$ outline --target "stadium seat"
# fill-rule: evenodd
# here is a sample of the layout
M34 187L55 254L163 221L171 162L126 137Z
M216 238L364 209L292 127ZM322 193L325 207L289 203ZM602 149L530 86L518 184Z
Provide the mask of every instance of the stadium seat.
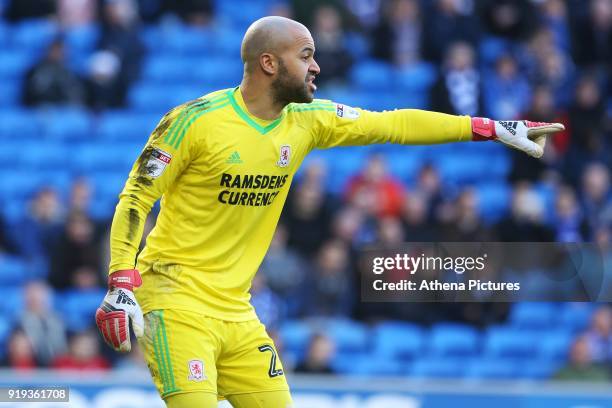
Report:
M90 112L86 110L77 108L68 107L66 108L51 108L37 111L37 115L40 117L43 127L44 135L54 140L62 140L87 139L91 138L92 130L92 118Z
M4 109L16 106L20 103L21 99L22 86L20 80L16 79L15 80L7 81L4 80L0 81L0 109Z
M520 367L517 360L506 358L475 358L465 365L464 378L471 380L499 380L516 378L520 372Z
M131 108L139 112L155 113L161 116L173 106L173 100L172 95L176 92L176 87L165 85L152 84L144 81L141 81L131 86L128 92L128 102Z
M19 79L24 76L25 72L34 64L35 60L31 52L22 50L2 50L0 53L0 79L4 82L14 81Z
M0 286L20 285L27 279L28 271L26 263L20 258L15 256L0 254Z
M87 329L93 326L94 322L95 311L100 304L106 293L106 290L98 289L93 289L84 291L70 290L60 293L56 295L58 301L56 302L60 311L64 317L67 330L74 332L79 332Z
M463 372L466 359L462 358L456 358L432 356L425 356L415 359L407 368L406 374L410 377L417 379L440 378L457 378L461 376Z
M425 341L425 337L423 331L419 326L407 323L398 323L389 322L382 323L375 327L373 333L373 340L374 342L373 351L375 355L391 358L409 359L417 356L422 352Z
M34 50L40 53L44 52L51 42L55 39L58 32L58 25L53 19L29 19L19 23L13 28L12 35L12 45L17 49L23 49Z
M0 196L5 200L21 200L31 196L35 192L42 186L42 181L39 174L23 170L14 170L10 171L5 171L0 178Z
M13 328L13 324L11 320L8 316L0 315L0 359L3 359L7 350L7 342Z
M143 147L149 136L161 118L160 115L137 112L123 111L116 111L108 112L102 115L99 122L98 133L99 137L107 141L128 141L142 144Z
M395 376L400 375L407 370L407 364L394 359L387 359L375 357L369 353L337 353L333 359L332 363L332 367L338 374L364 376Z
M434 355L439 357L454 356L458 357L463 356L470 356L476 354L479 349L479 334L477 330L470 326L457 324L447 324L441 323L433 326L428 340L429 352Z
M562 360L534 359L528 359L519 363L520 367L517 376L519 378L533 380L543 380L550 379L554 374L563 364Z
M42 131L41 123L38 117L34 113L33 111L19 108L19 109L0 110L0 139L22 140L24 137L26 138L34 136L40 138Z
M100 30L98 26L89 24L91 25L81 25L70 27L64 30L64 38L68 51L68 55L77 54L88 54L94 51L100 36Z
M396 79L399 89L404 93L427 93L434 82L436 80L437 74L435 67L430 64L424 63L417 63L404 68L398 69L396 73Z
M48 170L58 170L65 169L67 164L75 152L68 150L66 146L62 143L54 143L46 141L39 142L28 142L21 145L20 158L21 164L31 171Z
M585 329L590 323L591 317L595 308L593 304L587 303L569 302L563 304L560 311L559 324L563 327L576 332Z
M478 198L479 213L487 223L498 221L507 214L510 204L511 189L507 184L499 182L494 183L481 183L476 186L476 190Z
M305 351L313 333L312 329L309 324L298 320L289 320L282 323L279 330L279 334L285 348L289 350L297 356L301 357Z
M522 329L529 329L542 330L547 329L554 325L558 311L558 307L554 304L549 303L531 302L521 302L513 305L511 311L509 320L512 326Z
M529 331L521 330L510 327L500 326L491 326L488 330L485 336L484 351L485 355L494 357L509 358L514 357L518 358L525 357L534 357L537 353L537 341L539 337L536 333Z
M389 64L381 61L371 60L364 60L361 63L354 65L350 73L351 82L359 89L364 90L370 90L377 93L389 90L393 87L394 81L394 72L393 67Z
M325 323L323 332L335 342L337 351L341 353L353 353L367 351L369 334L367 327L362 323L344 319L333 319Z
M546 330L540 334L537 345L538 355L541 360L558 361L564 361L567 357L572 343L576 335L562 326L558 325L556 329Z
M0 299L3 299L0 303L0 315L10 320L14 320L23 311L24 303L23 288L20 286L12 286L0 285Z

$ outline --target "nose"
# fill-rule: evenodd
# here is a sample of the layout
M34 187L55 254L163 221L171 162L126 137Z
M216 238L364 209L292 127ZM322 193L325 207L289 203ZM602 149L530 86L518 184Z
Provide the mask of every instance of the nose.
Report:
M320 68L316 61L313 58L312 62L313 61L309 68L309 72L311 72L317 75L320 73Z

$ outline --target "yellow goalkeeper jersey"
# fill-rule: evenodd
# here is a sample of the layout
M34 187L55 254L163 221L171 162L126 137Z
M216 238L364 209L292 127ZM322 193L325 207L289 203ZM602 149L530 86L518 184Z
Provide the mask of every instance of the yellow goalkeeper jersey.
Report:
M269 246L294 175L307 154L313 149L340 146L384 143L413 144L439 143L472 139L470 118L416 110L398 110L386 112L372 112L324 100L315 100L309 104L289 104L275 121L265 121L250 115L238 87L212 93L174 108L161 119L131 171L115 211L110 236L111 253L110 272L137 267L142 274L143 284L135 293L144 312L159 309L179 309L192 311L229 321L245 321L256 317L249 300L251 282ZM161 197L161 209L155 226L148 236L145 247L136 260L145 220L153 204Z

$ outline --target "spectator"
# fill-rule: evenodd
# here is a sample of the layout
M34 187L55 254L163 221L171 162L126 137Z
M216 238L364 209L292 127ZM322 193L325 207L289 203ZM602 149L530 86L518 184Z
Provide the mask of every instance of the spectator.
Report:
M353 280L348 247L339 240L330 240L323 244L313 266L313 270L310 275L310 281L306 287L310 288L311 292L307 299L309 303L307 310L309 315L318 316L347 316L351 314L354 293Z
M432 89L431 94L431 101L433 110L451 114L477 116L482 113L481 89L481 80L480 75L475 65L475 54L474 49L470 44L462 42L457 42L450 45L446 54L442 72L438 80Z
M363 212L351 206L347 206L340 209L335 215L333 221L333 236L348 245L352 249L357 249L361 244L372 242L375 238L375 232L368 221Z
M502 56L497 60L495 72L486 76L484 81L487 85L484 89L484 95L485 111L487 116L508 120L516 119L528 108L530 100L530 87L526 79L519 71L516 60L513 56L507 54Z
M330 199L322 183L325 176L325 170L319 162L306 167L304 177L301 183L291 190L283 214L283 218L288 234L288 245L293 248L302 256L310 256L318 250L321 244L329 235L329 226L332 214Z
M305 267L303 259L293 250L287 246L287 230L283 224L279 224L276 229L274 236L258 273L265 277L269 287L278 295L282 298L283 302L288 308L288 314L293 317L301 307L300 303L301 293L305 279Z
M331 364L335 351L335 346L331 339L322 334L316 334L311 338L306 356L295 368L295 373L324 374L331 374L335 372Z
M345 46L345 35L342 29L341 22L341 18L338 12L334 7L328 6L320 6L315 12L313 29L312 34L317 46L316 54L318 63L321 68L321 72L317 77L318 82L322 85L332 82L340 82L344 81L352 65L352 58Z
M109 108L116 108L123 105L125 98L126 90L122 83L122 79L120 75L121 62L115 53L103 50L97 52L90 57L89 70L88 76L86 80L87 94L87 103L90 108L95 111L99 111Z
M601 225L610 225L612 222L612 190L610 187L610 172L607 167L599 163L591 163L586 168L583 174L582 185L582 190L583 206L584 212L587 216L591 228L596 228Z
M610 72L610 67L612 59L612 53L610 45L612 42L612 1L608 0L591 0L589 4L589 12L586 17L574 25L573 36L573 54L578 64L584 67L599 68L604 72Z
M56 190L47 187L40 190L35 196L31 202L27 213L23 219L19 222L18 227L19 232L18 239L18 245L20 249L20 253L27 259L37 268L46 272L49 266L48 264L52 249L61 233L62 226L64 221L64 209L59 201Z
M378 238L377 242L384 247L393 248L398 248L405 241L405 234L402 222L399 218L393 217L384 217L379 220Z
M555 374L553 378L557 380L600 382L610 381L610 377L608 371L601 367L596 365L592 358L587 339L584 337L579 337L573 344L570 351L569 363Z
M268 287L265 275L259 273L254 276L250 292L251 294L251 302L261 322L268 328L274 328L278 327L280 321L284 316L284 304L278 296Z
M435 0L435 9L425 14L426 21L424 25L425 31L425 44L424 48L425 54L425 58L436 63L440 63L452 43L457 42L466 42L474 46L480 37L480 26L479 21L473 11L473 5L468 2L462 2L454 0Z
M488 32L493 35L508 40L515 41L519 41L526 38L532 31L536 23L535 18L537 15L536 11L530 1L526 0L485 0L483 6L482 19Z
M439 234L446 241L466 242L491 241L492 237L491 233L484 225L478 213L478 199L474 190L468 188L461 192L455 203L450 205L450 215L446 223L441 226L441 230Z
M62 40L57 39L50 46L42 60L36 64L26 73L22 98L24 104L30 106L53 105L79 105L84 103L85 99L85 93L83 85L80 79L68 68L65 55L65 48Z
M139 77L141 64L145 49L140 37L137 18L138 18L136 6L133 0L109 0L104 3L102 23L102 33L100 42L98 49L113 52L121 63L120 77L122 85L126 88Z
M500 222L496 228L497 234L501 242L554 242L555 237L554 232L544 225L544 207L541 198L532 190L528 184L518 184L513 193L511 208L511 215Z
M347 201L354 204L367 212L371 215L379 217L386 216L399 216L403 205L404 189L401 183L388 174L384 156L378 154L370 157L363 171L349 181L345 194Z
M541 13L541 19L545 26L552 33L556 47L566 53L570 51L571 46L570 29L568 19L568 12L566 2L562 0L544 0L539 6Z
M20 329L15 329L8 338L6 353L6 359L0 365L6 367L19 371L25 371L35 369L39 363L36 360L32 346L26 334Z
M423 38L419 4L417 0L393 0L384 4L382 15L377 25L372 32L372 57L401 66L407 66L418 62L422 60L422 46Z
M88 371L107 370L110 368L110 364L100 353L97 334L89 331L85 331L76 334L70 339L68 353L58 357L53 361L52 368L59 370L77 370Z
M87 214L90 209L92 193L92 184L85 178L77 178L71 186L68 207L68 211L71 213L78 213Z
M32 346L37 361L44 365L49 365L54 358L66 352L67 345L65 328L63 322L57 314L53 311L50 298L51 294L49 287L44 282L38 281L34 281L27 284L24 289L25 305L25 309L20 318L20 325Z
M60 238L54 251L51 281L56 289L65 289L71 287L85 289L102 286L101 275L99 271L101 263L101 246L93 223L84 213L71 213L67 220L64 232Z
M575 71L572 61L564 54L559 50L554 48L548 51L541 50L536 54L537 64L535 74L534 82L543 85L548 86L554 94L557 107L563 108L567 108L570 102Z
M553 225L556 230L556 242L581 242L589 240L591 237L589 226L584 217L578 203L574 190L568 186L564 186L558 191L556 202L556 216Z
M57 15L62 27L66 28L77 27L93 24L95 22L97 9L97 4L96 0L57 0Z
M598 364L612 364L612 310L608 305L598 308L593 315L590 327L584 336L588 345L592 361Z
M428 222L428 214L427 201L424 194L417 192L412 192L407 195L403 209L402 214L404 225L405 237L407 241L418 242L433 242L435 238L434 228L432 224Z
M442 193L442 185L439 172L432 164L428 163L423 166L419 171L417 178L417 183L414 189L417 192L423 195L423 197L426 201L426 206L428 210L427 218L429 222L433 222L437 220L437 212L444 200Z

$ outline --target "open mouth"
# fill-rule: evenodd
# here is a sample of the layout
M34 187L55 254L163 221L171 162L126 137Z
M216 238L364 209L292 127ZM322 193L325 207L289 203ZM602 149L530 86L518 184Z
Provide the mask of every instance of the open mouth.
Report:
M315 77L311 77L309 78L308 78L307 82L312 92L316 91L317 87L314 83L314 81Z

